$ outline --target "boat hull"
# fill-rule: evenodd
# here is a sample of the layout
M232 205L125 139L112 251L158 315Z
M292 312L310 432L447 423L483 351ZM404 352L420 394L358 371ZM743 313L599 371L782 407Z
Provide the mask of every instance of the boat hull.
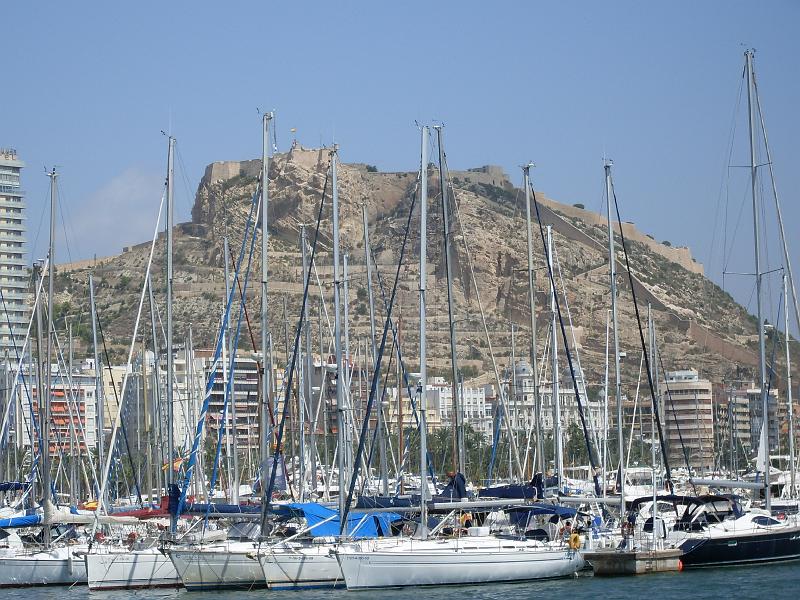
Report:
M267 585L271 589L329 588L344 586L344 581L339 563L329 546L316 547L312 546L293 549L276 549L260 556L260 560Z
M348 589L390 588L395 587L473 584L524 581L572 576L586 564L579 551L564 549L486 549L471 550L467 547L443 550L410 548L404 551L353 551L343 550L336 552Z
M173 549L169 551L169 556L185 588L191 591L229 589L250 589L266 587L264 574L254 549L246 552L242 551L195 549L179 550Z
M682 543L680 548L683 552L681 559L684 568L710 567L732 565L753 564L796 560L800 559L800 528L794 527L783 530L759 532L750 534L700 538L692 538Z
M89 553L85 557L89 590L132 589L158 587L178 587L182 585L180 577L169 557L157 551L145 551L116 552L102 553Z
M0 556L0 587L36 586L47 585L65 585L86 584L87 580L86 568L82 557L75 556L73 551L59 553L56 557L49 553L42 553L30 555Z

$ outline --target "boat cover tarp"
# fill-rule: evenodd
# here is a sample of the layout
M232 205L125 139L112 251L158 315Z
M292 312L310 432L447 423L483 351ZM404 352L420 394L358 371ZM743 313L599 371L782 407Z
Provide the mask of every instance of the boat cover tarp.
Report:
M536 487L531 485L516 485L505 485L490 487L479 490L478 497L483 498L514 499L534 499L540 496Z
M420 495L407 496L359 496L357 500L356 508L368 509L371 508L383 508L404 507L419 506Z
M227 514L260 514L261 510L260 504L245 504L199 503L192 502L187 500L184 504L181 514L186 515ZM169 514L175 515L177 512L178 503L180 496L180 488L174 484L169 487L169 494L167 505Z
M556 516L562 519L570 519L575 517L577 513L576 509L571 508L558 505L544 504L533 504L535 505L515 507L506 509L511 523L517 526L527 526L530 516L549 515Z
M338 536L340 532L340 522L337 510L315 503L292 503L275 507L275 511L278 515L300 517L305 518L308 527L313 527L309 533L313 537L325 537ZM372 513L361 511L348 512L347 521L347 534L355 538L370 538L392 535L391 524L402 519L400 515L392 512ZM322 522L335 516L328 522Z
M34 526L40 524L42 520L42 516L38 514L14 517L4 519L0 519L0 528L17 528Z

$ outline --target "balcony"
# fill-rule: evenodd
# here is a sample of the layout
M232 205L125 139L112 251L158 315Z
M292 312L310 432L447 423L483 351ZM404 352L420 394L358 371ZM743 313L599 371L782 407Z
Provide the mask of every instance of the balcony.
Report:
M15 278L5 278L5 280L0 279L0 289L6 290L10 288L23 289L28 289L28 284L27 277L23 274L19 279Z
M28 265L27 259L23 258L24 252L19 252L15 249L4 248L0 247L0 254L15 254L19 255L18 257L8 258L0 258L0 266L19 266L23 267L23 271L14 271L17 273L26 273Z
M4 231L8 231L25 232L27 228L24 224L20 223L4 223L0 222L0 230Z
M0 185L0 193L5 195L23 197L25 193L20 187L7 185Z
M24 210L26 207L26 203L20 199L21 200L15 200L4 198L0 198L0 207L5 208L20 208ZM4 192L0 192L0 194L4 194Z
M20 242L24 243L26 241L24 236L20 233L15 235L15 234L7 232L3 230L4 228L0 226L0 242L6 241L7 242Z

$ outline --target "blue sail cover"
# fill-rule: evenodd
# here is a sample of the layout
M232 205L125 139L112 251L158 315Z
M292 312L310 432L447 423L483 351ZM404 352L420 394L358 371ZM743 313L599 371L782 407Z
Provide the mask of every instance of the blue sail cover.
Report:
M0 519L0 528L18 528L34 526L40 524L42 520L42 516L37 514L30 515Z
M16 491L20 491L26 489L31 485L27 482L11 481L0 482L0 492Z
M558 505L542 504L536 504L510 508L506 510L510 521L513 525L520 526L525 526L528 520L531 515L552 515L557 516L562 519L570 519L575 517L577 513L575 509Z
M324 523L322 522L338 514L337 510L315 503L293 503L286 505L275 506L274 511L278 514L305 518L308 527L313 527L309 533L313 537L332 537L340 535L340 521L338 516ZM372 513L362 511L348 512L346 534L358 539L392 536L391 523L403 519L400 515L392 512Z

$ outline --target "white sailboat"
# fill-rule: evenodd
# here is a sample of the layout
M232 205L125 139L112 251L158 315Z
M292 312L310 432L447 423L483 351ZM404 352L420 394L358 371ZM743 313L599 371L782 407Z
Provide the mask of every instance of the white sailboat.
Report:
M342 546L336 553L348 589L361 589L433 585L474 584L521 581L571 576L586 564L579 551L557 542L546 543L534 540L512 539L489 535L482 537L419 540L404 538L394 542L370 540Z
M85 584L87 580L86 570L82 554L88 549L86 544L79 545L55 547L48 550L34 551L26 551L21 548L6 548L0 549L0 587L9 587L43 585L64 585Z
M344 586L344 581L338 561L333 551L334 547L332 541L323 538L314 543L288 542L271 547L265 552L259 553L259 559L267 586L271 589L294 589Z
M125 547L111 547L95 544L85 556L85 576L91 589L96 590L162 587L180 587L181 580L170 559L155 547L132 549ZM167 226L168 234L172 231L175 138L170 136L168 143L167 178L166 182ZM168 369L171 373L173 354L168 352ZM168 333L171 333L171 317L168 321ZM168 253L171 257L171 244L168 239ZM172 441L173 435L170 429L168 436ZM100 445L102 457L102 441Z
M147 548L132 550L125 547L119 548L95 546L91 552L85 555L85 572L90 590L132 589L156 587L180 587L181 579L171 560L155 546Z
M227 541L212 544L186 547L174 547L166 551L184 587L191 591L227 589L250 589L267 586L258 556L258 542Z
M81 555L88 547L84 544L52 546L51 525L58 522L55 517L51 494L49 431L50 391L52 387L52 371L50 367L53 348L51 339L48 334L46 348L43 343L42 305L38 302L35 307L37 320L37 348L39 368L36 379L38 395L42 399L39 416L41 423L39 443L41 464L42 516L41 520L43 548L25 548L16 533L9 533L5 539L4 548L0 549L0 586L61 585L81 584L86 582L86 571ZM53 311L55 214L56 210L56 180L58 175L54 167L48 174L50 178L50 233L48 259L48 328L52 328ZM34 269L38 274L36 288L41 289L43 275L41 266L35 265Z
M421 519L414 538L407 537L355 542L338 546L335 553L348 589L361 589L434 585L471 584L520 581L569 576L584 566L584 560L577 548L573 548L562 542L548 542L490 534L489 527L470 527L468 536L448 537L430 537L427 528L427 498L423 498L421 505ZM427 459L425 449L425 372L426 306L425 299L426 265L427 179L427 144L428 128L423 126L421 150L421 191L420 214L421 243L420 278L420 338L421 392L420 455L421 477L425 477ZM440 166L443 170L443 152L440 127L437 126ZM445 196L444 176L442 190Z

